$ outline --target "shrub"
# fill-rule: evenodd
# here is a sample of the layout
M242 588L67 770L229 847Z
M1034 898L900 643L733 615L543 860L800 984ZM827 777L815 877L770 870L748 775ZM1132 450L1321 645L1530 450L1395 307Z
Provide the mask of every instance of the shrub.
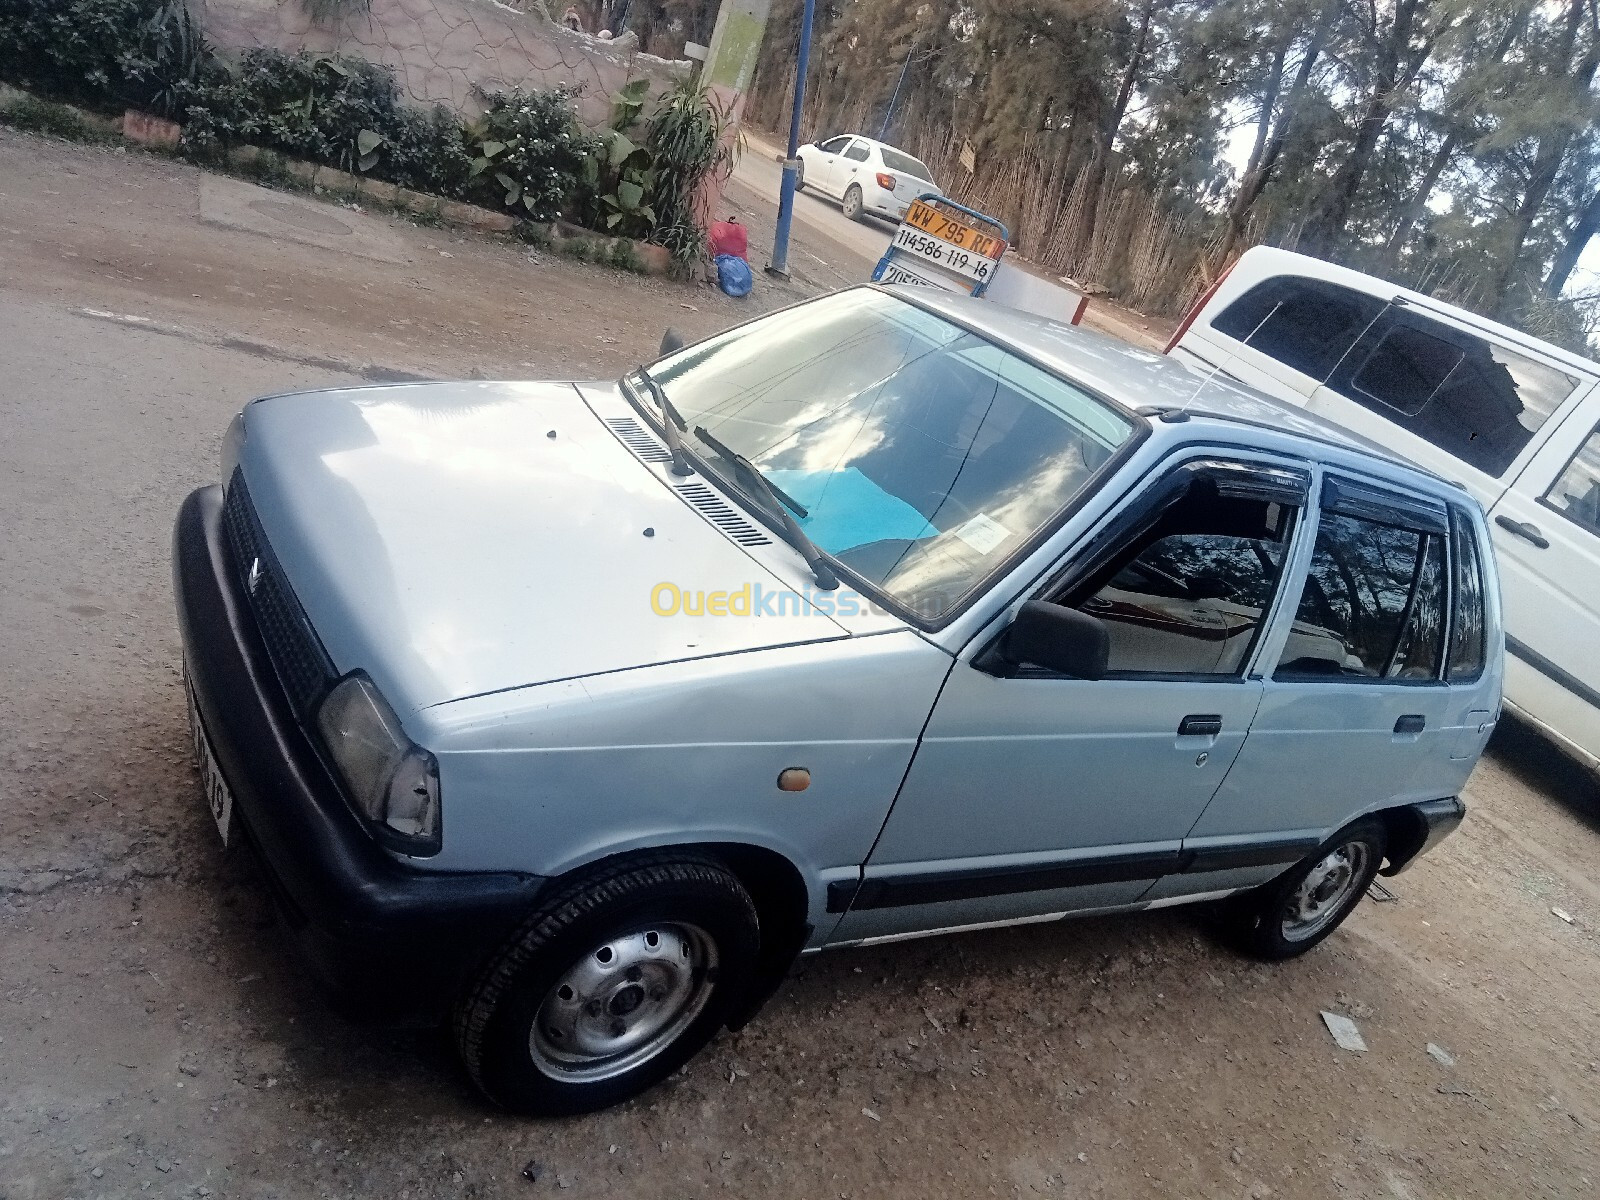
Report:
M284 53L264 48L245 53L238 70L194 95L185 112L184 145L194 157L215 162L230 145L248 143L353 172L365 172L400 185L454 197L462 194L470 173L470 161L456 117L441 105L426 113L402 104L392 72L361 59Z
M577 186L578 174L590 144L575 123L569 90L560 88L547 92L528 93L518 89L490 96L488 111L468 128L467 138L474 154L470 165L474 197L504 207L536 221L550 221L566 210Z
M223 74L182 0L0 0L0 77L49 96L73 100L99 107L132 105L170 115L179 112L192 90Z

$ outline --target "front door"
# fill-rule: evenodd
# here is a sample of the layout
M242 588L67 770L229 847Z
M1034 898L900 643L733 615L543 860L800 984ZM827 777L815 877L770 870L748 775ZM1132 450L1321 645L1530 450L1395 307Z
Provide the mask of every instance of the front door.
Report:
M1287 558L1305 485L1295 472L1270 472L1264 486L1246 468L1209 462L1203 471L1174 472L1112 521L1103 550L1091 549L1038 595L1100 619L1110 638L1109 670L1101 680L1072 679L1005 662L992 645L972 646L952 670L891 812L833 941L849 941L1028 919L1132 903L1178 863L1183 839L1215 792L1245 738L1261 695L1261 683L1245 675Z
M1446 678L1444 647L1450 563L1449 514L1443 505L1332 477L1325 480L1311 560L1288 628L1280 623L1264 658L1270 673L1251 732L1228 778L1185 842L1192 879L1164 881L1152 895L1249 886L1271 877L1315 847L1329 834L1362 812L1447 795L1464 783L1468 756L1458 779L1448 765L1465 737L1492 718L1481 709L1480 689L1452 687Z
M1587 413L1576 413L1557 428L1518 480L1491 511L1491 531L1499 560L1506 619L1507 668L1506 695L1512 702L1593 757L1600 758L1600 434L1592 403Z

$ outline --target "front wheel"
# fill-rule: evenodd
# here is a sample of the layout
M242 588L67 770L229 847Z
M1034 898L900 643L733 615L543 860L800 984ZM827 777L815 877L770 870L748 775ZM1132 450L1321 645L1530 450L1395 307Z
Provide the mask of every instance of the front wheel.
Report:
M796 175L795 190L798 192L803 191L805 187L805 166L803 160L797 160L796 165Z
M862 192L858 185L851 185L845 195L843 203L843 214L852 221L858 221L862 218L864 207Z
M1303 954L1329 936L1356 907L1378 871L1386 850L1385 825L1373 818L1363 818L1344 828L1280 878L1239 898L1231 906L1236 939L1247 953L1267 961L1281 961Z
M676 1070L713 1037L749 983L758 952L759 928L755 906L736 876L711 858L663 855L625 861L577 880L538 909L457 1008L455 1025L459 1052L473 1080L490 1099L506 1108L535 1115L556 1116L593 1111L635 1096Z

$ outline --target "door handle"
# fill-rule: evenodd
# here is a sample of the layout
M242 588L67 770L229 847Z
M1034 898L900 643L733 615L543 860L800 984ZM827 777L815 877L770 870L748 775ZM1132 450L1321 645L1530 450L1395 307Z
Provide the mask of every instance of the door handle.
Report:
M1498 515L1495 519L1497 525L1526 540L1541 549L1548 548L1550 542L1542 534L1538 527L1529 522L1518 521L1505 515Z
M1203 736L1216 737L1222 732L1223 724L1220 715L1202 714L1184 716L1178 728L1178 736Z
M1396 735L1415 735L1423 732L1426 722L1425 716L1420 714L1405 714L1396 719L1393 730Z

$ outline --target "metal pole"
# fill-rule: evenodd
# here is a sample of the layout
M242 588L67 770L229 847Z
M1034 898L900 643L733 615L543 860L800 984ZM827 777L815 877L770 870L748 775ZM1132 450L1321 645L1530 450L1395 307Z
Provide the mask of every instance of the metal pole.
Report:
M774 238L771 261L765 270L768 274L786 279L790 276L787 261L799 164L797 156L806 78L813 24L815 0L804 0L804 4L789 138L780 191L778 220Z
M877 140L881 142L885 141L887 133L903 84L910 61L915 51L914 41L902 65L895 89L881 126Z

